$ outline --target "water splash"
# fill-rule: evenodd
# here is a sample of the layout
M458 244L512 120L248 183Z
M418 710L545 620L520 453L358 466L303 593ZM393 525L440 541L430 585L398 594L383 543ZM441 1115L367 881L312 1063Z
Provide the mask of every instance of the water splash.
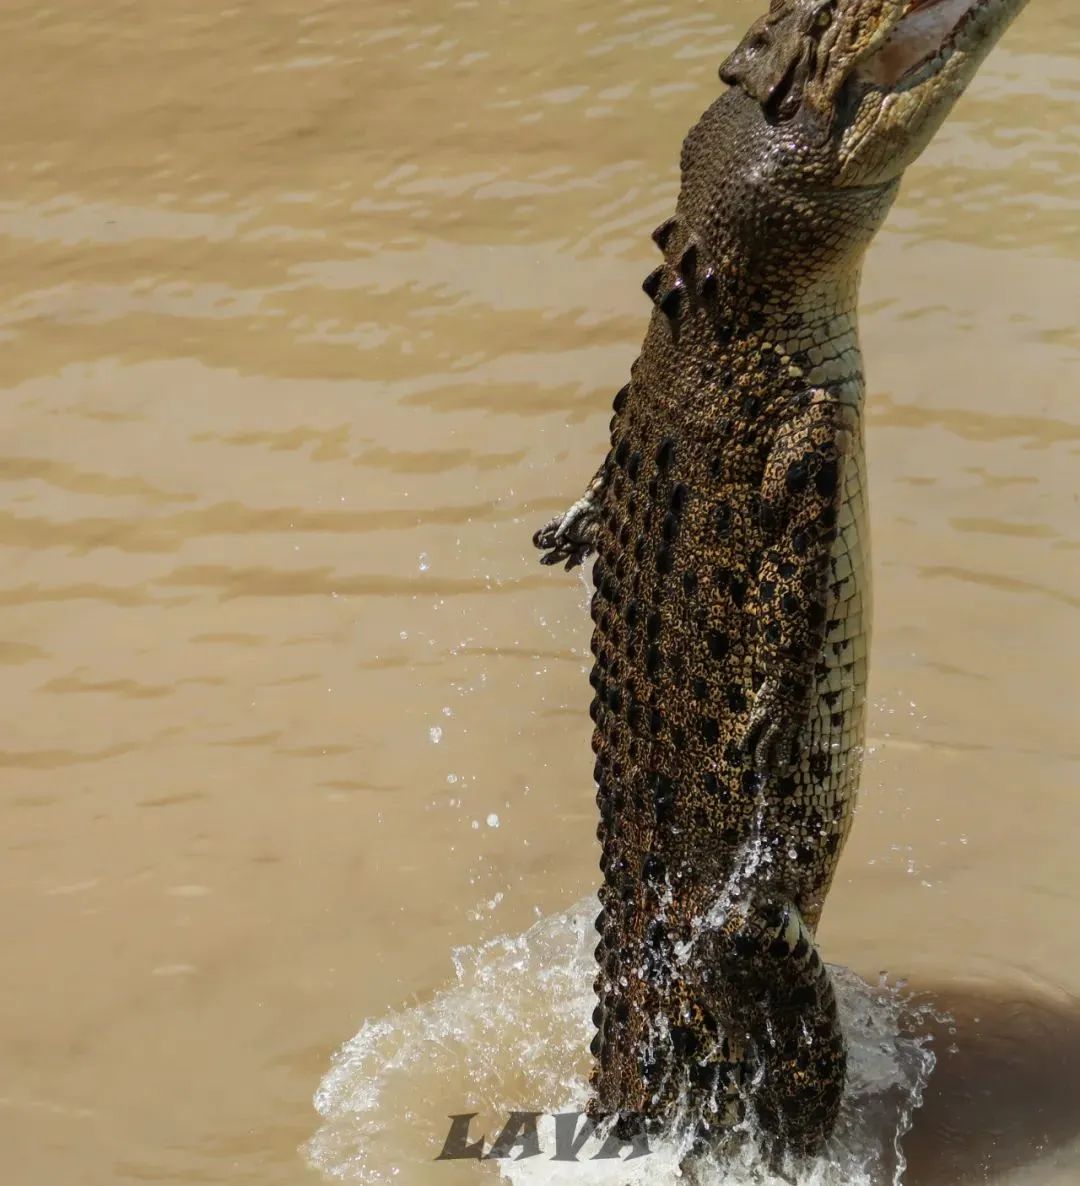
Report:
M575 1163L554 1162L554 1113L580 1110L587 1096L588 1050L591 1028L595 901L588 897L566 913L543 918L525 933L454 951L455 984L415 1007L369 1022L337 1053L314 1098L323 1123L303 1151L312 1165L340 1181L361 1184L441 1181L449 1166L432 1164L447 1137L449 1114L476 1112L469 1140L486 1134L488 1148L512 1109L544 1112L539 1122L541 1157L496 1163L513 1186L686 1186L677 1145L651 1142L652 1155L631 1161L593 1161L599 1141L587 1143ZM840 1120L827 1152L799 1175L799 1186L901 1186L905 1167L901 1146L935 1062L928 1031L932 1015L893 986L869 986L846 969L833 968L841 1016L849 1044L848 1087ZM782 1181L765 1172L750 1143L734 1161L701 1175L701 1186L769 1186Z

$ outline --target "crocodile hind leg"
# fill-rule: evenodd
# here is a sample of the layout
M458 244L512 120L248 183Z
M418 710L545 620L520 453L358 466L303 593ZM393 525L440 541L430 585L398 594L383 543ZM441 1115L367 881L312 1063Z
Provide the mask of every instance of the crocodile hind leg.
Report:
M694 945L690 983L705 1011L715 1018L733 1044L746 1043L751 1068L747 1092L770 1154L777 1160L788 1154L798 1158L818 1152L832 1131L844 1092L846 1052L831 980L816 948L814 938L796 906L782 897L756 893L735 908L717 926L706 924Z

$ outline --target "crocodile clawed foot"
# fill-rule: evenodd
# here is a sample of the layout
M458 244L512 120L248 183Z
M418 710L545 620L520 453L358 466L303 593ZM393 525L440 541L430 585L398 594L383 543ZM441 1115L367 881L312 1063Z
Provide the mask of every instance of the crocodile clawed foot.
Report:
M563 514L557 517L533 535L533 545L546 554L541 557L541 564L553 565L565 562L565 567L568 571L583 563L596 548L596 502L590 493L580 499Z
M755 770L762 774L785 774L798 765L803 751L805 714L799 711L794 699L783 691L779 681L766 680L759 689L742 742L742 751L752 760Z

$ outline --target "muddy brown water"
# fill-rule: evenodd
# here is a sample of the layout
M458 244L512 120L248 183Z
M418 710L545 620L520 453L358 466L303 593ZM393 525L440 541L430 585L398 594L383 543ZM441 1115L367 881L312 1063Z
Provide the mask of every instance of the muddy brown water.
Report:
M716 3L266 0L258 5L8 0L0 15L0 376L4 405L0 479L3 892L0 914L0 1168L12 1186L320 1180L297 1149L318 1127L310 1098L335 1049L366 1019L429 996L449 979L451 947L524 928L584 896L597 881L582 583L536 566L530 532L578 492L602 452L610 402L639 346L648 310L638 284L654 258L647 232L671 210L680 137L718 90L715 67L761 1ZM876 594L870 747L861 810L821 927L826 956L872 978L883 968L936 994L957 1015L956 1054L942 1060L912 1137L909 1181L1075 1181L1080 1037L1080 749L1077 340L1080 18L1072 0L1034 0L917 168L868 263L864 293ZM416 1107L467 1105L419 1081Z

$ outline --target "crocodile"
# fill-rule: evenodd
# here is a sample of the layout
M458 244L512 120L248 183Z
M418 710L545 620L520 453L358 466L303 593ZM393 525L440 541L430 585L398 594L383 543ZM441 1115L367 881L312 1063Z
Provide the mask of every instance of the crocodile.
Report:
M772 1158L801 1158L820 1152L833 1131L845 1085L846 1051L833 986L815 939L824 901L850 828L860 773L871 617L862 361L855 317L862 261L897 194L903 171L921 154L1025 0L775 0L719 69L726 88L687 135L681 152L681 186L674 213L652 233L663 258L642 286L654 306L641 352L614 401L608 452L583 496L533 537L545 563L575 567L593 555L591 710L602 855L590 1116L612 1118L621 1132L678 1121L701 1157L717 1155L749 1110Z

